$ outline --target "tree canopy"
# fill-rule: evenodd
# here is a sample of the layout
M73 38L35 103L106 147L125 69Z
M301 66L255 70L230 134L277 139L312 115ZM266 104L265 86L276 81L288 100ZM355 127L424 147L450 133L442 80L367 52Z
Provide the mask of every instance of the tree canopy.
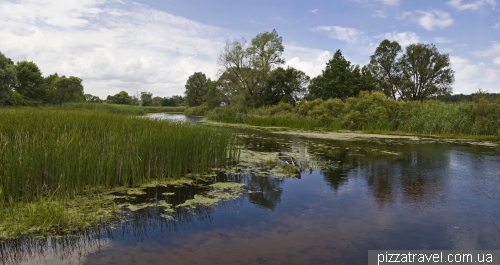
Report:
M13 65L12 61L0 52L0 106L5 105L10 98L12 93L12 90L17 81L15 66Z
M196 72L189 77L186 83L185 88L186 88L185 93L185 100L188 107L197 106L201 105L204 101L204 97L206 93L208 88L207 86L209 79L207 79L204 73L200 72Z
M85 99L83 89L83 85L81 84L82 80L80 78L72 76L68 77L63 75L56 80L54 84L55 90L55 96L57 103L62 104L62 103L73 102L84 101Z
M25 98L26 100L43 102L45 100L45 96L46 92L43 86L43 79L42 74L38 66L34 62L28 61L20 61L16 63L16 67L17 82L15 86L15 90Z

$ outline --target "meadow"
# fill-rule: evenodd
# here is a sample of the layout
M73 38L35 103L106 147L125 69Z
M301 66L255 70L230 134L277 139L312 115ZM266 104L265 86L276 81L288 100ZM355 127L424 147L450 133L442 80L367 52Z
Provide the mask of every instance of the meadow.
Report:
M56 105L52 108L61 109L79 109L94 110L107 111L115 113L123 114L140 115L144 115L148 113L159 113L163 112L174 113L181 113L187 108L185 107L150 106L124 105L119 104L97 103L93 103L82 102L78 103L65 103L61 105Z
M213 168L224 167L236 157L238 151L235 147L235 137L227 131L214 129L206 126L146 119L99 110L75 110L61 108L8 108L0 109L0 189L0 238L13 236L24 233L41 233L96 224L96 213L101 205L99 197L101 193L116 187L135 187L149 182L182 177L188 174L199 175L208 172Z

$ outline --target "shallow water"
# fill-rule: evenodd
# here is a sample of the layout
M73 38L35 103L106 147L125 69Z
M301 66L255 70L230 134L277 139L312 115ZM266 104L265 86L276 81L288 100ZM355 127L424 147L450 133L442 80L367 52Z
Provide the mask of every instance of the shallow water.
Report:
M202 117L198 117L186 116L181 114L161 113L150 113L152 114L147 114L147 117L155 119L166 120L174 121L179 122L187 122L194 123L199 121L203 118Z
M500 150L490 147L442 143L413 144L392 142L356 142L334 141L267 134L244 130L243 144L252 151L276 153L280 151L296 153L309 165L298 177L269 177L259 174L259 170L243 170L237 174L214 173L212 182L235 182L244 183L244 193L236 200L222 201L213 206L195 207L174 207L209 189L206 185L192 186L148 188L144 195L138 195L132 203L157 202L166 201L174 206L173 220L161 217L166 211L160 206L146 208L133 213L122 211L124 222L112 228L104 227L70 237L11 241L0 245L0 255L4 263L33 264L349 264L367 264L367 250L382 249L448 250L497 249L500 245L500 235L492 221L500 225Z

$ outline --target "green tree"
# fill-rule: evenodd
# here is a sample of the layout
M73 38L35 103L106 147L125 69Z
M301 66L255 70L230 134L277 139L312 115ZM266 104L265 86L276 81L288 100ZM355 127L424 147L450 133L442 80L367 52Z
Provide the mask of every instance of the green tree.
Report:
M126 105L130 105L132 102L132 97L125 91L120 91L120 92L116 94L113 96L108 96L106 101L109 103Z
M27 101L37 101L42 102L45 98L45 91L43 85L43 79L42 74L38 66L34 62L26 61L21 61L16 64L17 83L15 86L15 90L24 97Z
M17 81L15 66L14 67L13 63L11 59L6 57L0 52L0 107L6 104L10 98L11 94L12 94L12 90Z
M307 90L307 86L309 85L310 79L305 73L292 67L288 67L286 69L279 67L272 71L267 81L263 97L263 105L277 105L280 101L294 105L303 97Z
M197 106L201 105L204 101L204 97L208 89L207 85L209 81L206 77L202 72L196 72L189 77L186 83L185 88L186 88L185 93L185 100L186 104L190 107Z
M152 93L148 92L141 92L140 99L142 107L143 106L151 106L153 102L153 97Z
M241 102L246 105L256 107L261 106L264 93L266 81L271 71L286 61L281 57L284 50L282 43L282 39L274 29L272 32L263 32L254 37L249 46L244 39L236 40L227 43L220 55L218 61L224 77L222 84L226 86L228 81L233 83L229 85L237 92L230 91L230 101L234 101L233 98L238 97Z
M217 88L217 83L209 79L207 85L207 91L204 97L204 99L207 104L209 109L212 109L221 105L221 99L220 92Z
M398 42L394 41L392 42L386 39L380 43L375 52L371 57L371 60L369 66L371 72L377 83L378 90L383 92L386 96L395 99L401 96L401 85L402 75L400 66L398 63L398 54L402 52L402 49Z
M84 101L85 99L83 91L83 85L81 84L82 80L80 78L72 76L68 77L63 75L56 80L54 84L55 90L55 94L56 102L60 104L70 102L75 102Z
M358 95L361 90L368 90L372 87L364 87L361 70L358 65L351 65L351 62L345 59L340 50L337 50L332 59L327 64L325 70L322 71L322 74L312 79L309 88L308 99L313 100L319 98L325 100L331 98L339 98L343 99Z
M58 74L56 73L43 78L42 86L45 94L44 102L50 104L54 104L58 103L56 99L56 94L55 83L59 78Z
M405 53L399 60L399 64L401 68L402 75L401 98L405 100L423 100L431 96L451 94L452 90L451 85L454 81L454 72L450 67L450 60L448 54L441 54L433 44L423 44L419 43L407 46Z
M88 103L102 103L103 101L97 96L89 94L84 94L85 101Z

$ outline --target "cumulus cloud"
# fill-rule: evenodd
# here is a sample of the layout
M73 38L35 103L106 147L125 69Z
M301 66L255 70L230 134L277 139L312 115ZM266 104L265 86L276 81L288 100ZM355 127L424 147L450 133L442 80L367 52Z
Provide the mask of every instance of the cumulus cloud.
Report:
M401 15L397 16L396 19L402 20L406 18L407 17L412 15L412 12L405 12L401 13Z
M325 67L326 63L331 59L333 55L327 50L314 49L310 48L302 47L291 44L284 44L285 48L284 57L288 59L286 62L286 66L290 66L300 70L304 72L312 78L319 75Z
M444 28L450 26L453 22L453 20L449 14L443 11L435 10L431 11L421 11L417 12L421 15L418 19L418 24L424 28L430 31L430 30L434 30L436 28Z
M480 8L485 5L490 5L493 9L495 8L496 4L495 0L484 0L470 1L464 4L462 0L451 0L447 2L448 5L456 9L461 11L464 10L476 10Z
M231 33L219 28L203 24L153 9L143 5L95 0L67 1L56 1L26 0L19 2L0 2L0 39L9 41L0 42L0 51L15 61L31 60L38 64L45 76L56 72L61 75L73 75L82 78L86 93L94 94L103 97L124 90L130 93L137 91L148 91L156 95L165 95L182 94L187 77L196 71L202 71L212 77L216 75L216 63L218 54Z
M492 58L492 62L496 65L500 65L500 43L495 41L494 41L491 46L491 47L486 50L478 51L474 51L473 54L479 57L485 57Z
M362 40L364 36L363 32L356 30L358 29L345 27L335 26L319 26L315 28L314 27L313 31L326 32L328 33L329 37L335 39L343 41L351 44L355 44Z
M498 83L500 82L500 69L488 67L483 62L475 63L468 59L458 56L450 56L451 67L455 72L455 82L453 85L453 93L458 94L462 93L465 94L469 94L477 92L480 87L484 90L493 91L497 90Z
M314 14L320 13L318 12L321 10L318 9L314 9L309 11Z

